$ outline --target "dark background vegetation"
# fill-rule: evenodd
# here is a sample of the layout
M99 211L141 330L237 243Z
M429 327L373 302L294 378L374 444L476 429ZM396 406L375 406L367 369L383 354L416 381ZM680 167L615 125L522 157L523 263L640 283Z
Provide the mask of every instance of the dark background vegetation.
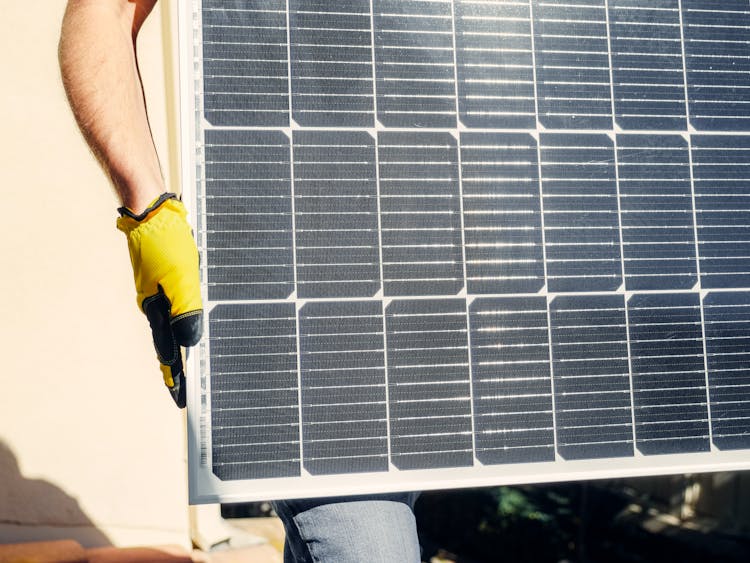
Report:
M699 525L688 526L663 511L667 508L619 482L598 483L578 482L539 486L525 486L424 493L416 507L426 562L433 557L459 563L494 563L499 562L532 563L637 563L673 561L683 563L747 563L750 559L750 537L744 534L703 528Z
M668 561L683 563L750 563L750 534L746 529L695 516L686 519L675 515L682 501L665 502L642 491L650 488L634 486L632 481L610 480L472 489L424 492L417 503L416 510L424 562L487 563L664 563ZM222 513L227 519L272 515L268 502L222 505ZM651 477L649 483L659 485L659 477Z

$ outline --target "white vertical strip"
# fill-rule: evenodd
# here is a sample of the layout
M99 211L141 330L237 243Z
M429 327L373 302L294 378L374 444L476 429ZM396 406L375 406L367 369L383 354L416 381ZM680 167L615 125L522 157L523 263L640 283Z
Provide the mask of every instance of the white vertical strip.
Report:
M296 231L295 172L294 147L294 141L293 132L289 133L290 177L291 198L290 198L292 222L292 257L295 304L295 322L297 357L297 384L298 406L299 441L300 470L303 471L304 454L303 445L303 429L301 365L300 359L301 355L299 323L300 325L300 317L299 313L302 305L297 299L297 290L298 286L297 273ZM292 79L291 56L291 33L289 0L286 1L287 52L288 86L289 122L292 123Z
M191 25L192 46L191 57L193 73L192 80L193 89L192 98L195 104L193 118L194 149L192 170L194 174L193 182L183 182L183 185L190 185L192 199L195 203L193 209L196 219L197 242L202 256L199 266L201 283L201 295L204 303L208 305L208 248L206 218L205 138L203 114L203 79L202 34L202 1L194 0L192 4ZM211 416L210 347L209 338L205 337L199 342L198 350L200 370L198 392L199 404L200 466L210 467L209 453L211 449L211 433L207 426ZM209 307L204 307L204 334L209 335Z
M623 301L626 333L625 337L626 341L630 403L633 448L636 453L636 431L635 408L632 364L628 305L627 304L628 298L626 280L625 259L624 255L625 245L623 238L621 198L620 188L619 163L617 133L612 134L615 180L616 184L618 231L620 243L620 260L622 285L625 289ZM612 56L611 25L609 15L609 0L605 0L605 14L607 31L608 53L612 122L612 127L616 130L616 110L614 96L614 86Z
M463 182L460 132L456 129L456 151L459 194L458 200L459 204L462 266L463 278L463 294L468 292L468 286L466 263L465 236L463 198ZM477 464L475 437L474 392L471 350L471 327L469 307L469 298L464 298L466 322L468 373L469 377L470 411L472 450L473 462ZM453 75L454 81L454 95L456 123L460 125L459 112L458 85L456 34L456 17L455 4L457 0L453 0L451 7L453 62L454 71Z
M709 440L711 450L715 450L712 431L712 419L709 380L708 374L704 308L703 304L705 295L702 290L699 245L697 222L697 212L693 166L693 157L692 136L690 132L690 117L688 81L686 58L682 0L678 0L678 5L680 22L680 33L682 52L683 78L684 86L686 120L688 127L688 131L685 136L688 146L688 158L690 178L693 225L693 230L695 242L696 267L697 277L697 288L699 292L699 303L701 322L701 336L703 352L704 371Z
M625 278L625 270L624 243L622 239L622 220L618 150L617 137L615 134L613 147L615 176L617 195L618 226L620 241L621 267L621 273L624 287L625 287L623 303L624 307L626 334L627 359L628 363L628 374L630 394L630 403L633 446L635 451L636 441L636 431L635 408L633 378L630 335L629 316L627 303L629 296L626 285Z
M544 208L544 198L542 176L541 138L538 132L535 138L537 149L537 167L540 208L540 222L542 251L544 274L544 290L546 293L548 286L548 278L546 248L546 238ZM550 386L552 413L553 437L553 445L556 458L558 449L557 438L556 410L554 376L554 369L553 364L550 301L549 296L546 301L548 348L548 355L550 379ZM534 35L534 23L533 0L529 0L529 25L532 56L535 112L538 125L538 96L536 62L536 51Z
M377 132L378 114L376 81L375 38L374 0L370 0L371 61L372 75L373 119L376 126L372 134L374 139L375 155L375 172L378 224L379 264L381 284L381 295L384 295L383 251L381 201L379 165L380 160L379 151L379 142ZM381 297L381 316L383 336L383 354L385 398L387 457L390 466L391 454L391 430L389 384L389 370L387 354L386 300Z

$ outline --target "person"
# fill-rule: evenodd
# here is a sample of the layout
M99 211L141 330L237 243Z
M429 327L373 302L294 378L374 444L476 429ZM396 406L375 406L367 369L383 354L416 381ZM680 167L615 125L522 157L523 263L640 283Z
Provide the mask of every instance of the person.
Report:
M203 324L198 271L198 253L183 207L176 194L167 193L151 131L139 70L136 43L139 31L158 0L68 0L63 20L59 49L60 67L64 86L73 113L85 139L111 181L120 204L117 226L126 236L135 280L138 305L148 318L164 381L178 406L185 406L184 379L180 347L194 345L199 341ZM366 496L274 501L274 508L284 524L286 532L284 563L334 562L339 563L418 563L421 559L414 512L415 492Z

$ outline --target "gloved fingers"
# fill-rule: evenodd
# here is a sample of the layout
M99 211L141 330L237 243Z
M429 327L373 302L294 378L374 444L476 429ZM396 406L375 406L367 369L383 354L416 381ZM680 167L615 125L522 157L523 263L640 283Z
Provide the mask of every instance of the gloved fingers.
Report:
M160 358L166 360L161 363L169 363L174 360L179 350L179 346L191 347L197 344L202 336L203 322L203 313L202 309L187 312L177 316L172 317L172 307L171 302L163 288L159 284L156 294L146 298L142 304L142 308L148 319L151 326L154 343Z
M171 323L173 333L176 340L179 345L188 347L196 345L201 339L203 327L203 312L201 308L200 310L191 311L172 318Z
M186 383L181 356L178 355L178 360L172 365L168 365L160 364L160 368L166 385L170 394L178 407L182 409L186 407Z
M175 335L170 317L171 304L160 286L158 293L144 300L143 307L151 327L153 340L159 361L164 381L173 399L179 408L184 408L186 404L186 388L182 357L178 340ZM192 317L203 316L199 314Z
M160 286L156 294L145 299L142 304L143 311L146 315L150 325L154 344L160 363L166 365L172 365L180 359L179 345L173 332L170 320L171 304Z

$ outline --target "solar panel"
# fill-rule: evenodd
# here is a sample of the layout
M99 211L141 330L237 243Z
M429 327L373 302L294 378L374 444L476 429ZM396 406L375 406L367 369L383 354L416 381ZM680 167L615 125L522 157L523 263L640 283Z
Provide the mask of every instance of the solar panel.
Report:
M205 337L190 357L189 398L190 489L192 502L251 500L750 468L750 37L750 6L746 0L198 0L179 6L185 199L191 209L201 254L201 274L207 315Z

